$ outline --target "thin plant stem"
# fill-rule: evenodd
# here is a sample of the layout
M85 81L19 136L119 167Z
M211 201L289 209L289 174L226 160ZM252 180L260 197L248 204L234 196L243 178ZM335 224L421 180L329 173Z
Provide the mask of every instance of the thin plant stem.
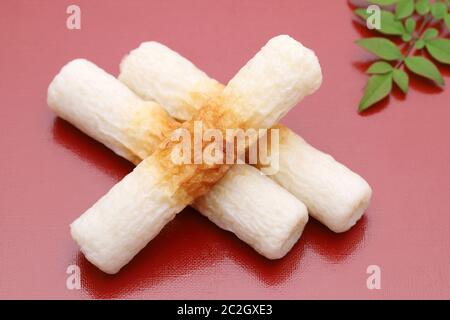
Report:
M432 20L430 16L425 16L423 19L422 23L417 32L418 37L413 37L410 41L407 49L405 55L404 59L400 60L395 66L396 69L399 69L404 63L405 59L409 56L414 52L415 42L422 37L424 30Z

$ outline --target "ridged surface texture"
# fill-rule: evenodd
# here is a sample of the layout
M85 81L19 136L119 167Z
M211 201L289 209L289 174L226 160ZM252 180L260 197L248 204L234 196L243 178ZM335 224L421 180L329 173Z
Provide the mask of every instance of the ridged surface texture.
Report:
M48 89L47 100L49 107L62 118L71 123L90 136L106 145L115 152L133 162L137 163L154 151L163 138L163 132L169 132L176 126L176 122L170 118L165 110L154 102L144 101L111 75L87 60L81 59L76 59L65 65L51 83Z
M293 107L306 96L311 94L320 87L322 80L322 75L319 62L313 51L305 47L287 35L282 35L271 39L238 73L228 84L222 93L227 98L223 108L235 108L235 112L252 127L269 128L285 115L285 113Z
M194 207L223 229L233 232L242 240L252 245L254 249L266 257L272 259L277 259L284 256L298 240L308 220L307 210L305 205L284 189L261 173L258 169L247 165L234 165L224 177L204 196L195 201Z
M320 151L309 145L306 141L284 126L279 126L280 132L279 159L279 170L272 178L306 204L311 215L323 223L334 232L344 232L351 228L361 217L369 204L372 192L371 188L363 178L338 162L331 156Z
M106 273L112 274L117 272L126 264L152 239L156 236L166 223L173 219L176 213L182 209L172 198L165 181L159 172L144 161L129 174L112 188L106 195L99 200L89 209L71 224L70 228L72 237L80 246L83 253L88 260Z
M199 110L205 100L205 93L209 93L214 92L217 96L224 87L215 80L210 78L188 60L158 42L145 42L140 45L140 47L130 52L123 60L121 64L121 73L118 78L131 89L144 99L149 100L153 100L164 106L171 116L177 119L184 120L190 120L195 113ZM184 108L178 108L181 104ZM152 83L157 80L156 84Z

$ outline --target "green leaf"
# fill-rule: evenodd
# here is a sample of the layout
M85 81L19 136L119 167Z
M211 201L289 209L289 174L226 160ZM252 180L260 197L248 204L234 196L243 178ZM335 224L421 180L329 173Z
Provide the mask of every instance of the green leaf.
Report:
M449 64L450 64L450 39L431 39L433 40L428 40L425 45L427 50L433 58L442 63Z
M402 91L402 92L406 94L408 92L409 80L408 74L402 70L398 69L395 69L393 72L393 80Z
M448 30L450 30L450 15L448 12L445 18L445 23Z
M430 39L435 38L439 35L439 31L437 29L433 28L429 28L423 33L422 37L425 41Z
M444 80L436 66L429 60L423 57L417 56L412 56L405 59L405 63L409 70L416 74L426 78L434 81L440 85L444 85Z
M429 0L418 0L416 3L415 7L417 12L419 15L423 15L427 14L430 10L430 4Z
M414 4L414 0L401 0L397 3L396 7L395 16L397 19L402 19L411 16L414 11L415 7Z
M416 21L412 18L410 16L405 22L405 29L407 32L407 33L411 35L415 30L416 25Z
M404 42L408 42L412 39L412 35L408 33L406 33L402 35L402 39Z
M369 74L384 74L389 72L393 69L391 65L388 63L384 61L377 61L370 66L366 72Z
M369 3L375 4L383 6L385 6L394 4L399 1L397 0L368 0Z
M366 20L369 16L369 15L366 10L365 8L358 8L354 10L354 13L364 20Z
M418 39L415 43L415 48L419 50L424 48L425 44L425 41L422 39Z
M433 17L437 20L443 19L446 16L447 12L447 5L441 2L436 2L431 5L431 13Z
M380 14L380 30L377 30L382 33L390 35L401 35L406 32L405 31L405 30L402 23L401 22L396 20L394 14L388 11L382 10Z
M386 74L378 75L374 75L370 77L364 91L364 94L359 104L359 111L361 112L365 110L371 106L384 98L391 92L392 86L392 73L388 73Z
M399 60L403 59L403 55L397 46L391 41L387 39L383 38L373 37L375 38L369 38L357 40L356 43L357 44L370 52L383 59L391 61L394 60Z
M396 20L394 14L390 12L385 10L381 10L380 15L380 29L376 29L378 32L389 35L401 35L405 33L405 30L403 25L401 22ZM364 20L367 20L371 15L367 13L366 9L362 8L354 9L354 13Z

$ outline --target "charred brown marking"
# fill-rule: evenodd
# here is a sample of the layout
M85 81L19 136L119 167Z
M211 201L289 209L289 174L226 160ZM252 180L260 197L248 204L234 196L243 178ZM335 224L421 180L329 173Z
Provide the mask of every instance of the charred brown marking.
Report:
M208 92L203 92L195 88L189 93L192 103L191 105L185 105L180 109L188 110L191 117L195 116L198 110L200 110L207 102L219 97L225 87L225 86L217 82L217 83L212 86Z
M152 158L157 161L160 168L158 171L164 174L163 180L169 183L170 189L174 191L174 196L178 204L189 204L196 198L205 194L224 176L232 165L214 164L174 164L171 158L171 154L174 147L178 143L168 138L159 146ZM223 138L225 135L226 128L246 129L246 124L242 121L230 110L223 108L221 100L218 98L209 101L199 110L192 120L185 122L178 127L188 130L193 140L194 134L194 125L197 120L202 123L204 130L211 129L221 130ZM209 145L216 142L215 141L203 144L203 150ZM225 138L223 140L223 151L225 157L225 147L226 143ZM193 154L194 143L191 143L191 154Z
M140 163L144 159L152 154L165 139L169 137L171 132L181 125L169 116L167 112L159 105L153 102L142 102L149 105L145 108L140 108L133 114L132 119L133 119L126 130L127 135L133 138L133 146L126 146L134 156L132 162L136 164Z
M194 136L194 122L201 121L204 130L211 129L217 129L221 131L223 139L222 143L225 160L226 144L226 129L240 129L244 131L249 129L248 125L232 111L225 107L220 94L225 86L218 84L210 93L206 94L193 91L191 96L196 105L200 106L190 121L180 123L170 117L166 111L156 103L150 102L149 107L135 114L129 128L129 135L136 137L135 143L132 147L136 160L136 164L153 153L152 159L158 161L159 171L163 176L162 181L168 184L174 198L179 203L189 204L195 199L207 193L230 169L231 165L221 164L174 164L171 157L172 150L177 143L170 138L173 131L179 128L183 128L189 131L192 140ZM203 150L216 140L208 143L203 143ZM194 154L194 143L191 143L191 154ZM235 144L234 155L237 159L237 152ZM142 140L143 135L147 139ZM145 135L141 134L144 129Z

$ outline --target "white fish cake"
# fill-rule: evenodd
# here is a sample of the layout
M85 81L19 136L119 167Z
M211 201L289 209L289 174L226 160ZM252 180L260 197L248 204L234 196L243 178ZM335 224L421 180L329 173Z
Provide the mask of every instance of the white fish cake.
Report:
M143 162L118 183L103 197L70 225L71 237L77 242L86 258L103 271L110 274L116 273L133 258L135 254L147 245L159 232L183 207L175 202L161 174L151 166L147 166ZM130 197L123 197L126 195L132 195L132 201L129 201Z
M369 205L372 193L369 185L363 178L335 160L330 156L312 147L299 136L287 128L282 126L280 128L282 136L279 153L280 161L279 165L280 169L279 174L269 176L307 205L310 215L320 221L334 232L344 232L351 228L361 217ZM161 68L153 72L154 79L146 79L141 82L132 74L139 68L145 69L147 64L154 65L158 58L162 55L161 51L165 50L165 55L170 57L174 65L191 64L188 60L166 47L159 45L158 54L154 54L152 50L141 51L142 46L132 51L121 63L121 78L135 78L132 87L136 92L143 93L144 98L166 100L165 94L181 87L178 83L171 88L161 86L158 82L159 77L166 77L165 70ZM183 114L187 114L186 120L191 118L195 111L190 108L186 108L184 103L177 104L177 101L171 101L170 110ZM261 92L251 96L255 98L254 105L259 105L259 110L263 109L264 103L272 103L269 92ZM190 68L192 74L178 74L176 82L183 82L191 77L205 77L204 72L198 69ZM206 101L218 94L216 89L208 91L208 87L205 87L201 95ZM191 93L197 91L195 87L190 88L185 87L177 93L183 97L189 97ZM302 88L306 92L313 91L320 82L319 77L316 82ZM307 69L308 59L314 59L310 57L304 60ZM132 57L132 68L129 66ZM284 72L281 67L278 72ZM153 92L158 92L154 97ZM197 101L197 106L202 104Z
M287 254L292 247L299 239L308 220L308 215L306 206L287 191L263 174L257 169L248 165L234 165L222 179L204 196L195 200L194 207L220 227L234 233L242 240L250 244L257 252L270 259L278 259Z
M232 80L228 85L226 90L228 95L243 98L248 91L252 93L245 98L252 101L239 101L238 104L246 107L239 110L241 116L249 122L261 122L263 127L268 127L264 122L273 122L273 118L281 118L284 114L274 113L267 119L267 111L280 102L276 91L282 89L294 93L283 102L287 104L297 103L305 96L311 94L321 86L322 76L317 57L310 49L306 48L285 34L271 39L266 46L272 48L283 47L282 51L273 50L261 51L247 64L239 71L240 77ZM205 102L221 93L224 86L208 76L191 62L174 51L157 42L144 42L136 49L132 50L121 62L119 80L125 84L145 100L153 100L159 103L174 117L181 120L190 120ZM260 66L259 59L270 59L270 55L283 54L283 63L275 63L264 65L264 69L254 70L255 66ZM259 85L261 81L276 77L280 82L269 89ZM255 71L259 73L259 78L251 78ZM229 99L228 103L235 103L234 99ZM279 58L272 61L280 61Z
M362 217L370 202L372 191L368 183L360 176L338 162L331 156L316 149L289 129L283 126L278 126L280 135L279 156L279 171L271 177L307 205L310 214L335 232L343 232L348 230Z
M189 120L200 108L205 100L204 94L214 92L217 96L224 87L215 80L210 78L189 61L172 50L168 51L165 46L157 42L146 42L141 44L139 48L131 52L123 61L121 65L122 72L119 76L119 80L121 81L145 100L153 100L164 106L171 116L180 120ZM158 86L152 84L157 79ZM151 57L147 62L147 57ZM180 104L184 108L179 108Z
M112 273L116 272L141 250L144 242L150 241L161 230L147 224L134 223L138 221L151 220L158 225L166 223L173 215L180 211L197 197L204 195L228 170L227 165L209 166L203 164L175 165L170 161L171 143L167 140L152 155L141 162L134 171L124 178L126 183L122 181L102 198L99 202L89 209L90 223L81 227L76 220L71 227L72 235L80 245L85 246L89 243L102 243L109 241L109 247L114 249L110 251L94 245L90 247L88 259L98 257L93 263L106 272ZM289 37L282 37L276 41L270 41L248 62L252 68L244 68L232 80L233 90L225 90L221 96L217 105L210 104L201 109L194 119L182 125L192 131L193 123L196 119L222 128L230 126L236 128L245 127L248 120L252 119L251 124L264 127L273 125L280 119L272 114L281 116L296 104L304 95L294 92L301 89L299 83L316 83L321 76L320 66L317 60L315 67L311 66L304 72L299 72L298 65L303 65L304 53L314 55L311 51ZM249 112L241 113L239 111L247 107L255 111L255 106L242 105L238 102L249 104L256 100L251 96L267 90L275 94L277 103L263 109L273 122L262 120L260 115L253 117ZM289 68L281 68L284 62L293 68L292 75L275 73L271 77L267 72L272 64L289 72ZM148 171L155 180L148 185L140 185L141 178L135 176ZM134 230L127 229L123 232L117 223L111 224L110 217L119 217L124 224L135 226ZM252 74L255 79L259 79L258 83L245 84L239 77L250 78ZM163 196L149 200L144 198L160 194L160 188L164 191ZM137 195L136 191L143 187L142 194ZM239 90L239 84L245 86L246 90ZM135 242L130 240L130 234L134 234ZM85 242L83 238L86 234L90 237ZM292 55L293 50L298 51L298 55ZM101 254L93 251L102 250ZM258 123L257 119L261 119L262 123ZM89 251L82 247L83 252Z
M318 59L314 53L285 34L271 39L263 49L248 63L239 71L238 76L233 78L224 89L223 95L237 98L227 99L224 108L231 108L235 105L240 106L234 111L252 127L269 128L285 115L288 111L306 96L312 94L321 86L322 76ZM272 85L260 85L266 81ZM272 63L263 63L270 60Z
M165 110L155 102L144 101L114 77L87 60L77 59L70 62L64 66L48 87L47 102L51 109L62 118L71 123L84 132L95 139L100 141L116 153L136 163L153 152L164 137L162 133L171 131L176 126L176 122L170 118Z

